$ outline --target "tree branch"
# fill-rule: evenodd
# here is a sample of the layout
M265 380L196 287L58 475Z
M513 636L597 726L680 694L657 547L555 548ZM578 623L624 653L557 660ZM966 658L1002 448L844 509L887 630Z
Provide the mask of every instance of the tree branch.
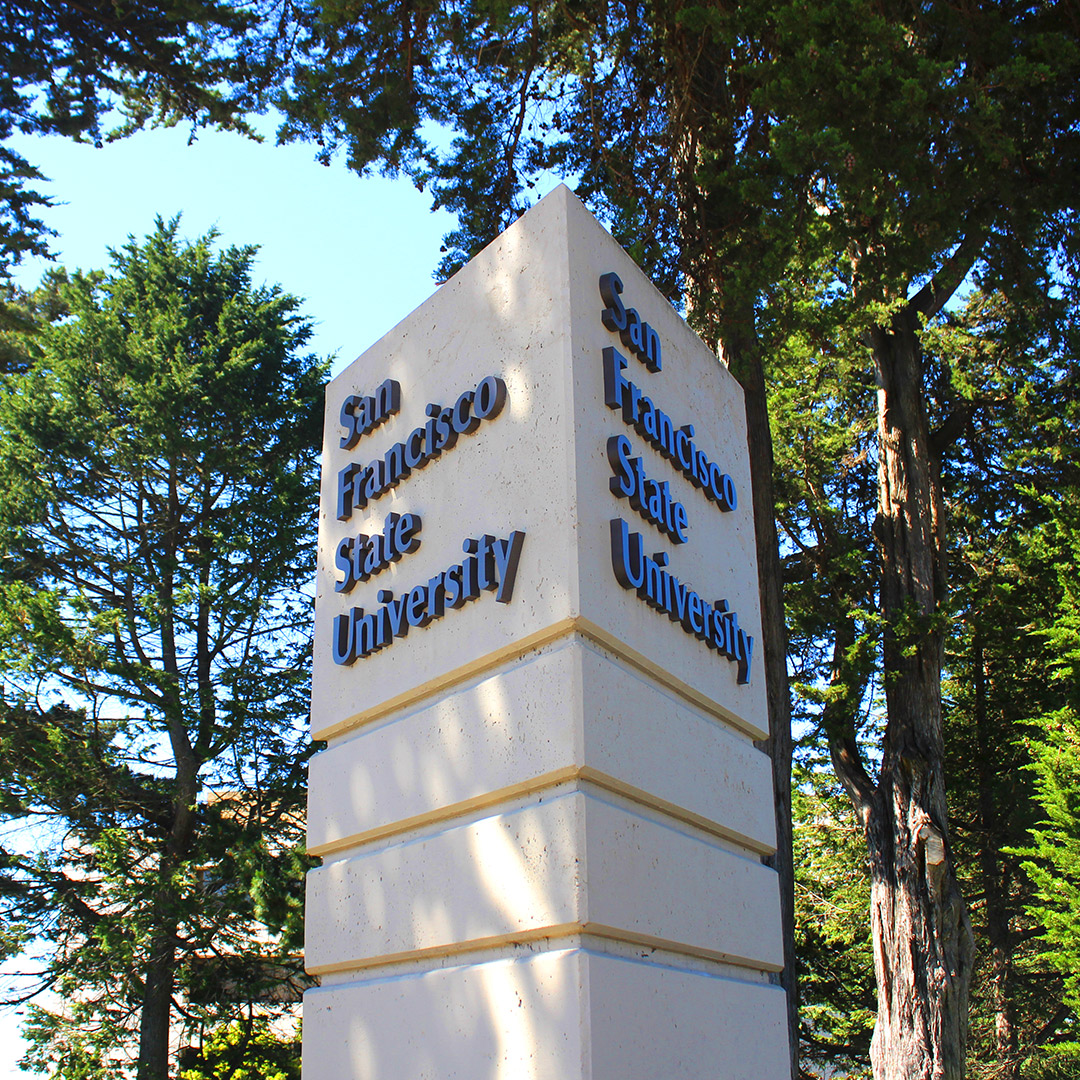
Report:
M954 252L924 286L905 304L905 311L929 319L938 314L959 287L976 261L987 239L987 231L980 227L968 233Z

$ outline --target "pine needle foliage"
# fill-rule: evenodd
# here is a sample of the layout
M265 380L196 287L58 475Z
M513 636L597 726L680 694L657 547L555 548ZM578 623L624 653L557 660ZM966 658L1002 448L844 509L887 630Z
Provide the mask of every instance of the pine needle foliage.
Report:
M225 1022L253 1000L280 1010L299 991L303 871L302 808L307 737L309 587L313 568L319 410L324 367L303 351L310 332L293 296L252 282L253 248L215 249L213 234L185 244L177 221L159 222L150 237L115 250L109 271L62 276L55 317L24 336L25 364L0 387L0 654L4 667L0 751L5 777L0 815L14 839L0 854L0 907L9 955L33 939L46 959L25 993L49 986L69 1004L34 1018L30 1063L59 1077L127 1075L166 1080L170 1034Z

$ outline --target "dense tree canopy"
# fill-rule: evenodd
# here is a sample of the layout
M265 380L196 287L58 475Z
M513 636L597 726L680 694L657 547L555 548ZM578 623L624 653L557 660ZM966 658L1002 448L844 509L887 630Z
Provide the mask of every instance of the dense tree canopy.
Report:
M32 830L37 843L0 851L0 899L8 954L33 940L45 949L40 982L60 992L65 1008L35 1014L31 1060L57 1077L138 1075L139 1080L167 1080L171 1024L197 1039L257 1001L271 1011L295 996L303 977L299 957L308 635L322 367L302 352L309 330L290 295L251 284L252 249L213 250L213 236L184 245L173 222L115 252L111 270L59 281L60 317L24 337L28 366L0 387L0 647L4 670L0 739L6 777L0 811L5 823Z
M0 276L26 253L43 254L47 232L34 214L47 201L32 186L42 178L31 162L4 143L13 133L57 135L98 143L127 134L149 123L211 125L248 132L247 121L271 75L278 37L272 4L235 5L212 0L90 0L78 3L67 0L11 0L0 7Z

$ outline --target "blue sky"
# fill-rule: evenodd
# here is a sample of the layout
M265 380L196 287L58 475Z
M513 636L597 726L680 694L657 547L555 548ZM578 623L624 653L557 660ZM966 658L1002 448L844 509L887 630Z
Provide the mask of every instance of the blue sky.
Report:
M355 177L341 164L318 166L309 145L274 147L270 123L267 142L259 145L234 134L203 133L189 146L187 129L155 130L98 149L57 138L21 138L11 143L51 180L44 188L57 204L41 216L58 234L52 245L59 262L71 268L94 269L108 265L108 248L121 246L129 234L140 238L152 229L155 217L182 214L181 233L191 239L216 227L224 244L259 244L256 279L278 285L304 300L303 311L316 323L312 349L321 356L337 353L337 371L406 316L436 288L431 273L438 260L442 236L454 225L450 215L430 212L430 196L417 191L408 181ZM24 1047L17 1035L19 1020L11 1011L0 1011L0 1080L32 1076L16 1068ZM26 286L37 283L47 263L30 259L16 276Z
M321 356L337 352L339 369L386 332L435 290L431 272L438 261L441 238L454 225L450 214L430 212L431 196L417 191L409 181L356 177L342 163L320 166L309 145L274 146L272 121L263 122L268 141L259 144L235 134L204 132L189 146L187 128L157 129L99 148L58 138L24 137L11 143L52 181L44 188L57 204L41 216L59 234L52 244L59 261L72 268L91 269L107 265L107 248L120 246L129 235L146 236L157 214L167 218L182 212L182 234L193 239L215 226L226 244L259 244L258 276L306 300L305 311L317 324L313 347ZM25 286L37 282L46 264L31 259L21 266L17 279Z

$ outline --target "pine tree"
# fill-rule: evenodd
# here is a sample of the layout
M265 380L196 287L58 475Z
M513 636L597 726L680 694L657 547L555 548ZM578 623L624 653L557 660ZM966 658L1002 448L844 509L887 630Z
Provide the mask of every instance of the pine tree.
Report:
M36 1015L31 1062L60 1076L135 1075L141 1080L166 1080L171 1029L214 1029L255 1001L283 1003L302 985L299 951L309 598L313 556L316 454L323 368L302 350L310 331L293 297L251 282L253 248L214 250L212 234L188 245L178 238L178 222L160 223L150 237L114 252L110 271L66 277L58 285L62 315L24 337L26 371L7 376L0 397L0 640L5 672L0 735L4 821L35 830L35 850L0 852L0 894L9 953L31 939L45 946L41 983L59 992L67 1008Z

